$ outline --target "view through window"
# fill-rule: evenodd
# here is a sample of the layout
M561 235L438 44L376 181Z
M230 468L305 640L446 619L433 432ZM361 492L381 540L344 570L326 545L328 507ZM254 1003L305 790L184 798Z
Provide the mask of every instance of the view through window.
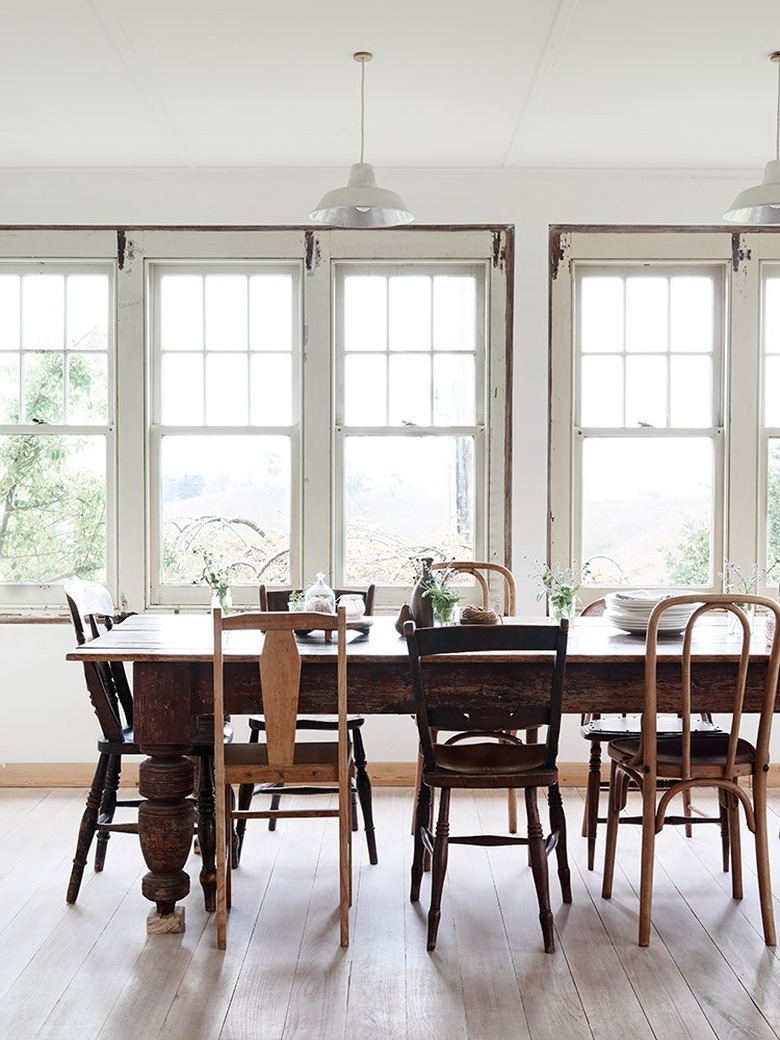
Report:
M551 368L550 556L553 561L587 563L586 600L620 587L774 590L780 577L780 247L772 234L663 228L601 229L557 228L551 232L553 258Z

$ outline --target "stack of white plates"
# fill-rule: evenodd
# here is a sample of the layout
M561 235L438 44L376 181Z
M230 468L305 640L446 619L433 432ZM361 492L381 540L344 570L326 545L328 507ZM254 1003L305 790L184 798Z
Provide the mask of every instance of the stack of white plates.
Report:
M650 614L655 606L664 599L668 598L673 593L661 593L642 590L627 590L607 595L605 599L606 604L605 617L618 628L633 633L642 633L646 632ZM693 603L686 603L669 608L661 617L658 627L659 632L679 632L684 628L697 604Z

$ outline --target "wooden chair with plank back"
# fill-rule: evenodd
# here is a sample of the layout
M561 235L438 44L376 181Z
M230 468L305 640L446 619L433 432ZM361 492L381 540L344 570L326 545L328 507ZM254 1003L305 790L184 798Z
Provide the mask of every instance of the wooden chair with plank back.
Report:
M647 946L650 940L655 839L665 825L687 824L688 818L668 814L670 799L683 791L695 788L715 789L726 808L730 840L732 897L743 898L740 831L740 805L744 811L748 829L754 834L760 907L765 941L770 947L776 943L768 849L766 806L771 731L780 667L780 607L776 601L754 595L692 594L664 599L652 611L647 629L642 724L641 735L613 740L608 746L611 768L608 818L602 897L611 898L620 812L625 807L627 786L632 780L642 793L642 816L626 820L642 825L642 838L638 945ZM735 657L730 729L717 734L697 734L690 724L692 691L702 686L693 651L696 626L709 612L725 610L737 618L741 631L733 650ZM681 733L669 736L657 734L658 668L658 624L666 610L680 604L697 604L684 631L679 677L672 691L684 724ZM776 619L769 657L757 665L764 670L762 706L754 744L741 736L743 701L750 665L751 629L739 603L750 603L768 610ZM669 683L664 683L664 696L669 700Z
M346 614L342 607L336 615L280 612L250 612L224 616L219 608L214 608L214 719L220 719L224 712L225 641L248 634L251 642L246 652L257 657L259 668L259 688L265 725L265 742L237 742L219 746L215 752L215 776L217 811L217 947L227 948L227 912L232 902L230 845L233 821L257 818L337 818L339 840L340 942L343 947L349 943L349 908L351 901L351 810L350 781L351 759L347 721L347 691ZM294 630L300 628L335 633L337 640L337 739L331 742L296 741L301 663ZM310 808L242 809L234 807L233 786L273 783L301 785L304 790L315 784L334 784L338 791L337 807Z
M373 814L371 781L367 769L367 759L361 730L365 722L365 716L348 714L347 725L353 743L354 781L352 788L352 830L358 830L357 801L359 799L364 824L369 861L374 866L378 861ZM242 785L239 790L238 805L239 809L249 809L253 797L261 794L270 794L272 809L279 808L283 785L277 783L270 785ZM261 611L287 611L292 589L268 589L263 583L259 587L259 602ZM338 728L338 717L330 715L300 715L295 726L300 731L336 732ZM334 589L337 602L343 595L362 596L365 606L364 617L373 617L375 585L371 584L365 589ZM265 727L263 716L252 716L247 719L250 730L250 742L257 742ZM234 855L234 866L238 865L245 835L246 820L240 819L236 825L237 845ZM268 820L269 830L275 830L275 816ZM322 787L322 794L335 794L332 788Z

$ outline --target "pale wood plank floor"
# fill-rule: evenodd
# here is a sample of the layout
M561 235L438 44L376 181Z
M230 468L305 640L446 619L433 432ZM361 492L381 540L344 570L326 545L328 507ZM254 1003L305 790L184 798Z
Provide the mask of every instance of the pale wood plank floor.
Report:
M309 1040L402 1040L436 1036L450 1040L538 1040L722 1038L780 1038L780 958L762 943L750 838L745 834L746 898L739 904L729 898L729 877L720 872L717 828L699 827L691 841L671 828L659 838L652 945L644 951L635 946L639 839L635 827L621 827L614 899L607 903L600 898L600 868L589 874L580 830L582 791L566 790L574 903L562 908L554 874L551 880L559 949L553 956L543 954L533 886L520 849L452 849L438 949L432 957L425 952L426 881L420 908L408 903L410 790L374 791L381 864L369 866L361 836L357 836L351 947L338 948L334 822L283 823L276 835L250 824L242 867L236 877L226 954L216 950L213 925L203 908L197 884L186 901L187 929L183 936L145 936L146 902L139 893L143 865L135 837L112 836L105 873L87 872L77 907L66 907L64 896L84 791L0 789L0 1037L16 1040ZM502 828L506 815L502 795L462 795L453 806L453 827ZM774 887L780 895L780 844L777 838L773 849ZM780 830L780 791L772 794L772 834ZM193 855L188 868L196 876L200 864Z

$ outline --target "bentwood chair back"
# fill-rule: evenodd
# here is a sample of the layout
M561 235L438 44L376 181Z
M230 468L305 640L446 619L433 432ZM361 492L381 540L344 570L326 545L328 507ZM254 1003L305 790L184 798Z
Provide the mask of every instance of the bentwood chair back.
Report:
M482 601L481 606L486 610L491 607L491 581L494 577L498 580L500 588L500 600L502 604L500 612L503 616L515 616L517 609L516 605L517 597L516 581L511 571L504 566L493 562L481 561L436 561L431 566L432 570L452 570L473 576L480 589Z
M417 629L412 620L405 625L423 764L422 781L418 789L410 896L413 903L419 899L426 850L432 857L431 903L428 918L427 949L433 950L436 944L449 845L527 845L536 889L545 951L554 952L553 920L549 897L547 853L555 847L563 901L572 902L566 843L566 830L556 765L564 684L568 621L559 624L479 626L460 626ZM450 795L454 789L511 789L525 789L528 835L453 835L449 833ZM467 680L448 683L440 671L449 655L497 653L505 655L505 664L511 672L510 690L505 708L484 707L481 690L469 690ZM533 702L523 695L523 654L530 652L549 659L549 685L544 699ZM551 836L544 836L537 805L537 787L548 788ZM513 731L546 726L545 742L527 744L509 735ZM435 839L430 828L431 788L439 788L439 810ZM455 734L442 743L435 736L444 729Z
M608 747L611 769L605 862L602 896L609 899L612 893L619 815L625 804L628 781L638 784L642 797L642 831L639 925L639 946L647 946L650 941L655 837L666 824L685 824L686 818L669 815L668 808L673 796L697 786L716 790L726 811L731 856L732 896L739 900L743 894L740 834L740 807L744 810L747 827L754 834L759 895L765 941L770 947L776 945L768 849L766 805L770 739L780 666L780 607L776 601L753 595L692 594L667 598L652 610L647 630L642 728L639 736L612 740ZM708 628L700 622L714 611L725 611L738 619L739 636L728 638L723 624L719 643L736 657L730 706L731 727L718 734L698 734L691 725L692 693L707 680L696 673L695 640ZM751 663L751 629L740 603L753 604L770 612L776 621L768 659L751 666L764 669L762 706L754 743L741 735L744 696ZM673 686L659 675L659 657L665 656L658 644L659 623L666 611L682 604L697 604L685 629L677 676ZM683 723L680 734L659 735L657 719L659 689L667 701L673 696Z
M303 819L330 817L338 819L339 849L339 913L341 946L349 945L349 907L351 900L350 753L347 723L347 692L346 613L342 607L336 615L315 613L251 612L224 616L219 608L214 608L214 718L219 721L224 713L224 685L225 649L228 641L258 661L260 694L265 725L265 742L234 742L215 747L215 778L217 813L217 944L223 950L227 940L227 912L231 904L231 859L229 848L233 820L280 818ZM301 670L301 660L295 637L296 628L335 634L337 641L337 740L308 742L296 739ZM324 783L337 786L337 807L246 809L234 807L233 786L263 784L273 781L305 787ZM215 721L215 736L220 724Z
M378 864L378 858L373 817L372 788L367 766L367 758L361 731L365 721L365 716L348 714L347 725L353 743L354 781L352 788L352 830L358 830L357 801L359 800L363 819L370 864ZM268 786L241 785L238 797L238 808L248 809L253 798L260 794L271 795L271 808L279 808L283 787L282 783L274 783ZM269 589L263 583L259 587L260 609L264 611L287 611L292 589ZM299 715L295 727L300 731L337 732L339 719L332 715ZM365 605L364 616L369 619L373 614L375 586L371 584L365 589L334 589L337 601L344 595L362 596ZM248 719L251 742L257 742L265 727L264 716L253 716ZM242 819L236 824L237 848L234 857L234 866L238 865L245 835L246 821ZM333 788L323 787L320 792L324 795L336 793ZM269 830L275 830L276 820L272 817L268 822Z

